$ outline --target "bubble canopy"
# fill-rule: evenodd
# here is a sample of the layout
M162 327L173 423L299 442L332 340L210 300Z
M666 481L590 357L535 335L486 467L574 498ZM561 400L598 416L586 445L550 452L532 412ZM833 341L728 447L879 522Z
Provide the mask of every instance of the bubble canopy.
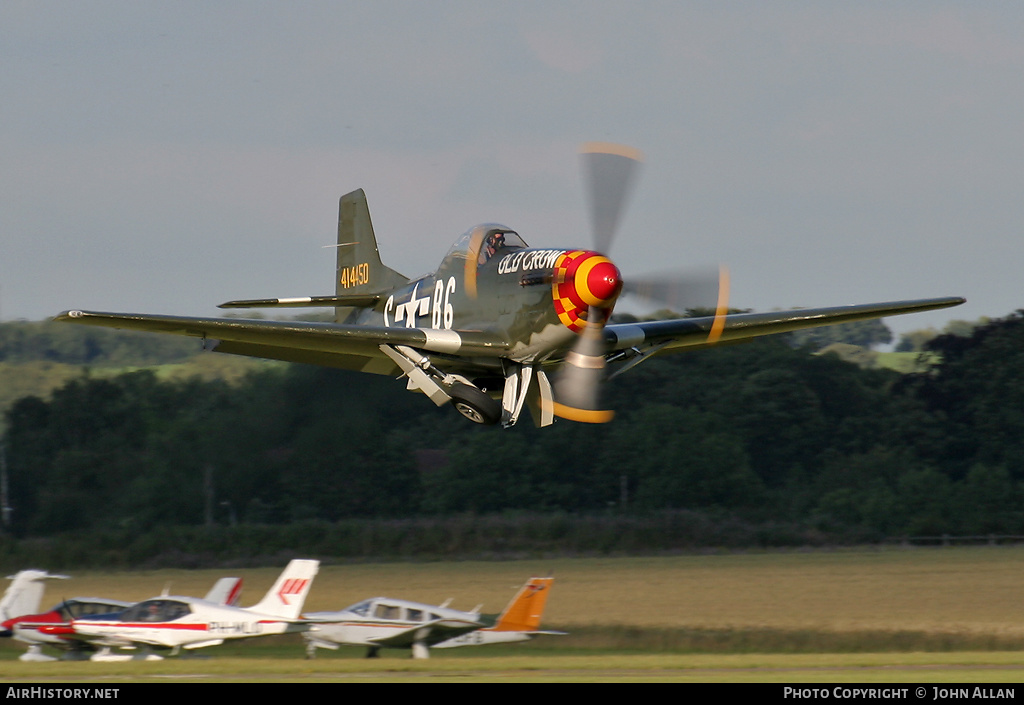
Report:
M447 258L454 258L475 261L480 265L484 264L500 251L524 249L528 247L524 240L514 231L500 224L490 223L475 226L462 235L452 246L448 252Z

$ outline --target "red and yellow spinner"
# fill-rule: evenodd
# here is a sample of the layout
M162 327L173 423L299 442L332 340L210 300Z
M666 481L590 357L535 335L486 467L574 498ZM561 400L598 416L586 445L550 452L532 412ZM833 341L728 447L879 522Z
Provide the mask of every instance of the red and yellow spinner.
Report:
M622 288L618 269L607 257L591 251L577 250L564 253L555 261L552 293L556 314L564 325L575 332L580 332L586 323L584 313L591 307L606 309L615 299Z

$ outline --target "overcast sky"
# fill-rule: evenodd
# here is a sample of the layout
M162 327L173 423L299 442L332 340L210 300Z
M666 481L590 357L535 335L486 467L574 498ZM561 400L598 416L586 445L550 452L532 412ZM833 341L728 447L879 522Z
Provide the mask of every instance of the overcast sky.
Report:
M477 222L504 222L533 246L587 246L590 241L576 147L591 140L622 142L644 151L646 161L611 255L626 275L674 266L727 264L732 272L732 304L758 310L955 295L969 298L960 309L887 320L895 331L942 325L951 318L999 317L1024 307L1021 272L1024 250L1024 4L1007 2L781 2L386 0L351 2L154 2L4 0L0 2L0 319L40 319L70 308L210 316L224 299L332 294L337 198L353 188L365 188L384 262L410 276L432 271L455 238Z

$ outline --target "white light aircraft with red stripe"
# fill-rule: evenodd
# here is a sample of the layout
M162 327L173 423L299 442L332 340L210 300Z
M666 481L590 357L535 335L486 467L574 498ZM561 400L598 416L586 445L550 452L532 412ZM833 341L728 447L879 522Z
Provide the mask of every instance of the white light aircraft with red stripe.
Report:
M43 591L42 581L49 579L65 579L69 576L50 574L44 571L27 570L10 577L14 580L0 604L0 617L17 614L0 623L0 636L10 636L29 645L29 650L18 658L23 661L52 661L57 659L43 653L43 646L56 647L63 652L61 658L67 660L81 660L87 658L94 649L94 645L68 635L70 622L75 619L109 617L130 608L133 603L105 598L77 597L63 600L46 612L38 613ZM236 605L240 597L242 580L236 577L226 577L218 580L204 599L215 604Z
M103 648L91 660L158 659L162 657L152 653L152 648L195 649L222 644L227 639L247 638L303 631L310 626L299 616L320 564L315 560L292 560L260 602L248 609L198 598L177 596L160 596L138 603L119 613L74 620L68 625L52 628L65 636L84 640ZM130 655L112 653L111 648L140 648L140 654Z

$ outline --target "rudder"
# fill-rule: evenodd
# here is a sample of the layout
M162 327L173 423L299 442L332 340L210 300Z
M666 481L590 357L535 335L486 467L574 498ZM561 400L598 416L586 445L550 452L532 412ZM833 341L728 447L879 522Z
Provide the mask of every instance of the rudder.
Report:
M503 631L534 632L539 630L542 616L554 577L539 578L535 577L529 580L519 591L502 613L492 631Z
M0 622L17 617L34 613L38 611L45 589L44 581L48 579L67 579L69 576L50 574L46 571L36 570L23 570L16 574L8 577L12 582L0 600Z
M298 618L319 567L319 561L295 559L291 561L261 601L249 609L254 612L289 619Z
M242 579L235 577L225 577L218 580L204 598L204 600L218 604L230 606L236 606L241 596Z
M408 278L385 266L381 261L364 191L357 189L341 197L339 207L338 244L337 248L336 295L341 296L376 293L407 283ZM337 307L335 321L343 323L354 309L347 307Z

